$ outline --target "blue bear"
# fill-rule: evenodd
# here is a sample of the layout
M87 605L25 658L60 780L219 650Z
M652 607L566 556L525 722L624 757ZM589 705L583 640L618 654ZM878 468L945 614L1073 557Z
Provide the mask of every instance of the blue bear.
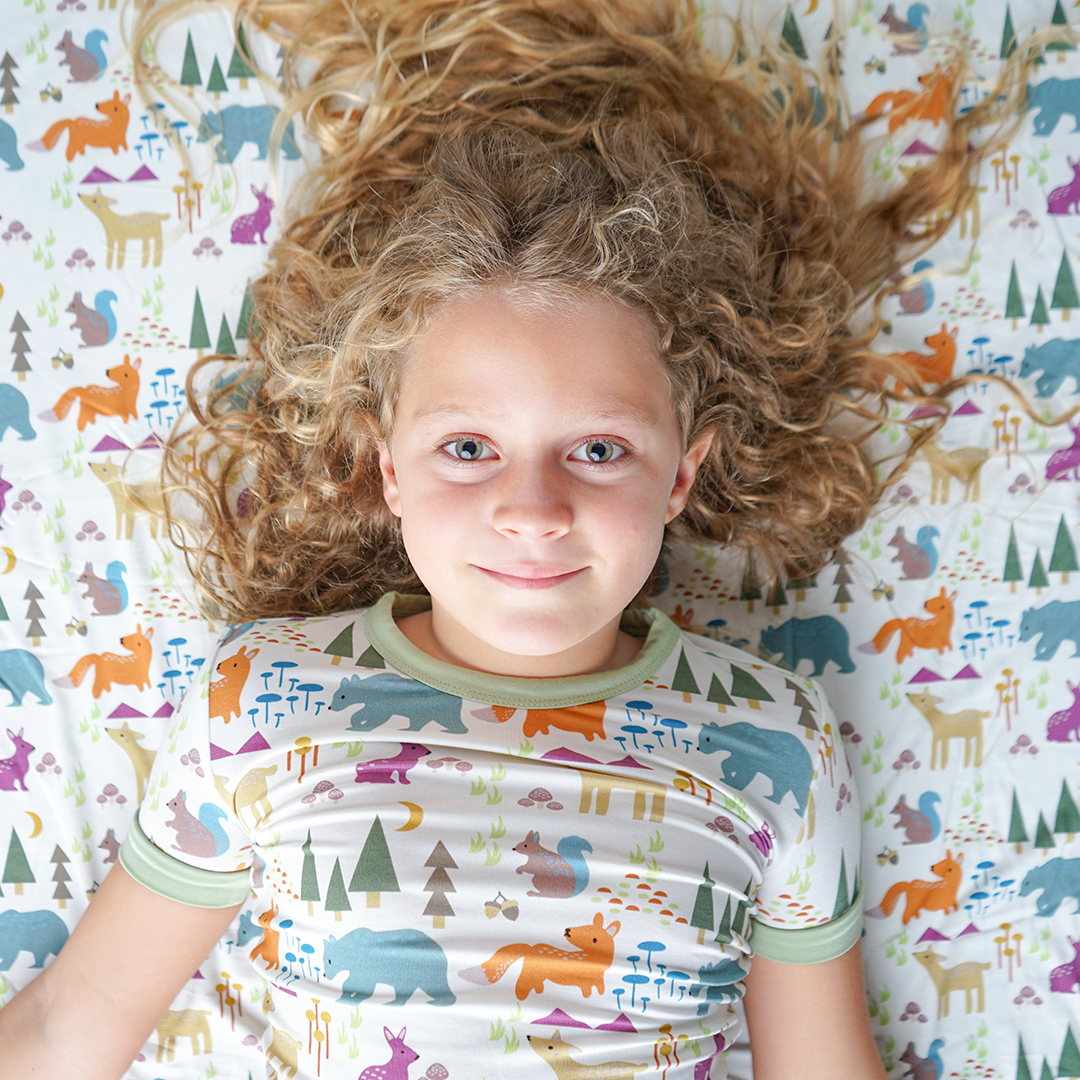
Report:
M1039 346L1029 346L1025 350L1020 369L1020 377L1028 377L1041 370L1043 374L1036 380L1036 397L1050 397L1058 390L1067 378L1071 377L1077 382L1074 392L1080 392L1080 339L1067 340L1054 338Z
M339 1003L359 1004L373 996L377 983L387 984L394 989L395 998L386 1004L405 1005L416 990L423 990L431 999L430 1005L452 1006L456 999L448 984L446 956L440 945L421 931L410 929L380 931L360 928L347 934L339 940L332 936L324 940L324 971L329 980L349 971Z
M850 656L848 631L838 620L828 614L807 619L792 618L777 627L768 626L761 631L761 646L770 653L781 655L784 663L793 671L797 670L799 663L804 659L811 659L814 665L813 676L821 675L830 659L838 666L840 673L850 673L856 670Z
M0 914L0 971L9 971L21 951L29 951L34 957L33 968L42 968L49 954L58 955L68 938L68 929L61 918L49 910L23 912L8 910Z
M330 705L330 710L339 711L358 704L363 707L350 717L349 731L369 732L385 723L394 715L409 719L408 727L402 730L419 731L430 722L437 722L449 733L464 734L468 731L461 718L463 699L428 687L422 683L387 671L364 679L357 675L343 679Z
M218 112L202 114L197 131L198 142L208 142L214 135L220 135L221 139L215 148L215 157L218 163L233 163L246 141L255 143L258 151L257 160L266 160L272 127L279 111L278 107L263 104L250 106L231 105ZM281 143L281 150L286 159L295 160L301 156L295 140L294 124L290 121L287 125Z
M1080 131L1080 79L1063 80L1051 76L1035 86L1027 86L1027 110L1040 109L1039 114L1034 117L1034 134L1041 136L1050 136L1063 115L1071 115L1076 123L1073 131Z
M0 440L5 435L9 427L17 431L23 441L36 439L36 433L31 426L29 418L29 404L24 395L15 387L9 384L0 384Z
M31 693L37 698L40 704L49 705L53 701L45 686L43 666L36 656L23 649L0 650L0 685L10 691L12 695L11 707L21 705L26 694Z
M1038 915L1045 917L1053 916L1063 901L1070 898L1077 899L1077 912L1080 912L1080 858L1067 859L1055 858L1037 866L1028 872L1021 885L1020 896L1026 896L1038 890L1044 890L1036 902Z
M788 791L795 797L799 817L805 814L814 767L803 740L788 732L759 728L747 722L740 722L721 727L713 721L703 725L699 732L698 748L702 753L728 752L730 756L723 760L720 767L724 781L737 790L744 790L760 772L772 781L772 794L765 798L779 805Z
M697 1013L700 1017L709 1011L709 1003L728 1003L739 1000L743 996L744 988L738 985L745 977L747 973L735 959L727 958L721 961L701 967L698 972L700 982L691 984L689 992L692 997L702 996L702 1001L698 1004Z
M0 159L5 162L9 171L16 171L24 168L24 163L20 157L17 148L17 138L14 129L4 121L0 119Z
M1072 657L1080 656L1080 601L1065 602L1055 600L1047 603L1041 608L1029 608L1023 614L1020 627L1019 640L1025 642L1040 634L1041 638L1035 647L1034 659L1039 660L1051 660L1065 640L1071 640L1077 648Z

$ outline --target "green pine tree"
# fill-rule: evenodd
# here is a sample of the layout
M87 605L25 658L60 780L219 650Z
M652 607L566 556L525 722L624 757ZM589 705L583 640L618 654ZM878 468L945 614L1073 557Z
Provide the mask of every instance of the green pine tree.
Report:
M369 645L357 660L356 666L377 669L382 669L386 666L383 658L378 652L373 645Z
M1047 325L1050 321L1040 284L1037 290L1037 294L1035 304L1029 325L1036 326L1039 332L1041 333L1043 326Z
M1023 580L1023 573L1020 561L1014 526L1010 526L1010 534L1004 570L1002 576L1002 581L1010 583L1010 591L1015 592L1017 582Z
M36 881L16 831L12 828L9 848L1 882L15 885L15 895L22 895L23 885L32 883Z
M1064 513L1060 519L1049 567L1050 572L1060 572L1062 576L1062 585L1067 584L1069 579L1069 573L1079 569L1076 552L1066 523Z
M725 909L722 917L714 940L726 944L731 943L733 939L733 935L731 931L731 898L729 894L726 901Z
M254 77L254 73L249 64L251 53L246 38L244 28L241 23L238 28L236 45L233 50L227 74L229 78L239 78L241 89L247 89L247 80Z
M202 357L202 350L210 348L210 341L198 287L196 289L195 300L190 333L188 347L198 350L198 356Z
M367 895L367 908L380 907L380 893L385 892L401 892L381 822L380 817L376 815L358 860L348 887L348 891L364 891Z
M341 921L341 911L351 911L351 904L348 898L344 882L339 858L336 858L327 891L324 907L326 911L334 913L336 921Z
M1057 1071L1058 1080L1075 1080L1080 1077L1080 1048L1070 1025L1067 1029L1067 1032Z
M217 56L215 55L210 76L207 83L206 90L214 94L215 100L220 100L220 93L228 91L228 85L221 70Z
M1055 1080L1054 1075L1049 1066L1048 1062L1044 1056L1042 1068L1040 1075L1040 1080Z
M190 30L187 37L180 79L180 84L188 87L189 95L193 93L193 87L201 85L201 76Z
M353 640L353 629L356 623L351 623L346 627L322 650L333 657L332 665L339 664L341 659L346 657L351 659L354 653Z
M321 899L318 883L315 859L311 849L311 833L309 828L307 838L301 849L304 853L301 876L300 899L307 902L309 916L313 914L313 902Z
M1063 780L1061 793L1055 817L1054 834L1066 833L1066 843L1071 844L1076 833L1080 832L1080 812L1068 789L1067 782Z
M758 576L752 552L747 551L746 561L740 589L740 600L748 603L748 612L752 613L754 609L754 602L762 597L761 583Z
M1000 58L1004 60L1011 56L1017 47L1017 41L1013 25L1010 8L1007 4L1000 51Z
M751 708L760 708L760 702L764 701L771 702L775 700L755 678L742 668L732 664L733 681L730 693L734 697L741 697L747 699Z
M719 712L726 712L727 705L734 706L735 702L728 694L714 672L711 676L709 691L707 695L707 701L711 702L716 704Z
M1080 306L1080 297L1078 297L1075 281L1070 266L1067 252L1063 252L1055 284L1050 307L1062 311L1062 321L1069 321L1069 310Z
M1026 1054L1021 1034L1018 1037L1018 1059L1016 1080L1033 1080L1027 1060Z
M685 702L691 702L691 695L699 695L701 691L695 679L683 648L680 652L679 661L671 685L671 689L682 693Z
M1018 320L1026 315L1021 291L1019 285L1015 258L1012 263L1006 303L1005 317L1012 319L1012 329L1016 331Z
M845 854L842 851L842 858L839 878L836 898L832 918L835 919L842 915L850 907L851 903L848 888Z
M703 873L703 882L698 886L692 915L690 921L691 926L698 928L697 944L704 944L704 935L706 931L712 931L714 923L714 917L712 891L715 882L709 875L708 863L706 862Z
M804 60L809 59L806 51L802 36L790 7L789 6L784 22L781 36L784 43L797 58Z
M1058 61L1062 63L1065 59L1064 54L1067 51L1074 51L1075 47L1065 40L1057 40L1045 44L1046 51L1058 52ZM1050 25L1061 27L1068 27L1068 20L1061 4L1061 0L1056 0L1055 6Z
M1049 582L1041 560L1041 552L1037 549L1028 586L1037 590L1037 595L1041 595L1041 589L1049 586Z
M773 608L775 614L779 614L781 607L790 604L784 588L782 580L779 575L771 583L769 592L766 598L766 605Z
M1056 846L1053 835L1046 823L1041 811L1040 811L1035 839L1034 843L1036 848L1042 849L1044 853Z
M1007 841L1016 844L1017 854L1021 851L1020 845L1029 839L1018 802L1017 794L1014 787L1011 815Z
M250 338L253 315L253 301L250 289L250 282L245 287L235 335L235 340L246 340Z
M236 347L233 341L229 326L224 313L222 316L218 339L215 351L219 354L232 356L236 356Z

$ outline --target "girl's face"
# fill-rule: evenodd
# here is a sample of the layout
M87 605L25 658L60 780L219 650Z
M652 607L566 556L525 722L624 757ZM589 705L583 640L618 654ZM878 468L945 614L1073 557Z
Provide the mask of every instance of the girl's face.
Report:
M409 639L436 658L498 674L554 677L609 669L628 663L640 644L619 631L619 617L647 579L658 555L665 525L682 510L711 435L682 453L680 433L650 320L637 310L602 298L560 299L542 303L491 290L444 304L433 313L411 351L396 404L392 439L380 457L386 503L401 520L404 544L416 572L431 596L432 611L399 624Z

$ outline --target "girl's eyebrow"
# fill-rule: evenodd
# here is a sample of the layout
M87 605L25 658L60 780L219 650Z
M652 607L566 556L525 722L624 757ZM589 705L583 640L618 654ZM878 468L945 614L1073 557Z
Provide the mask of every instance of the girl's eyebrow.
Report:
M660 419L659 411L653 408L625 403L615 405L569 411L562 418L571 427L602 427L609 423L647 427L656 424ZM480 410L474 405L439 403L417 409L410 415L413 421L440 419L465 420L481 424L510 422L514 416L500 410Z

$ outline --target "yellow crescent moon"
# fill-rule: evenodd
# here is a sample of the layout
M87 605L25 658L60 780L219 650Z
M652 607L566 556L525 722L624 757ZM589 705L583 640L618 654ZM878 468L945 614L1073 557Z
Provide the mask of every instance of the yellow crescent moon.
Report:
M30 834L30 838L33 838L40 834L42 830L42 820L39 815L31 811L25 812L30 816L34 824L34 831Z
M814 12L818 5L818 0L811 0L810 5L806 13L808 15Z
M0 550L7 558L7 567L2 571L0 573L5 574L10 573L16 564L16 557L13 551L7 547L2 547Z
M409 819L406 823L395 831L410 831L418 827L423 819L424 813L423 809L417 804L410 802L402 801L401 805L405 806L409 811Z

